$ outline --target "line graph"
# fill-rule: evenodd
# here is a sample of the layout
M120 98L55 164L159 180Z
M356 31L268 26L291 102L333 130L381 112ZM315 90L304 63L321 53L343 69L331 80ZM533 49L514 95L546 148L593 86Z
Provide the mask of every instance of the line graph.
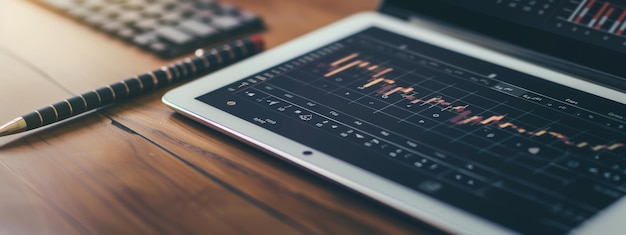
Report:
M619 142L599 143L591 144L592 140L585 140L573 141L568 135L549 127L541 129L537 129L531 126L526 126L522 123L507 121L508 116L505 114L494 114L489 116L473 114L481 112L467 108L470 105L461 103L454 104L440 97L430 97L418 98L415 87L405 85L401 85L395 80L384 77L382 76L394 71L394 68L376 65L372 65L370 61L359 59L359 53L353 53L332 62L323 77L330 78L351 70L369 70L368 76L363 84L357 87L358 90L374 89L374 94L379 95L381 99L386 99L395 94L405 100L410 104L422 106L426 105L439 108L442 110L456 115L447 121L457 126L466 125L484 127L494 127L505 130L509 130L513 134L522 134L530 138L537 137L547 136L559 141L563 144L577 148L586 148L596 152L601 151L611 151L620 149L624 147L624 143ZM511 119L518 119L514 117Z

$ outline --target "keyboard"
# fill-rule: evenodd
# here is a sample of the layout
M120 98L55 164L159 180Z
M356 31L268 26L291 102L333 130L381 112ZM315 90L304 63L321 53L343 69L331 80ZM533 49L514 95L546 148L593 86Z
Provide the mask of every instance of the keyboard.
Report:
M212 0L31 0L91 27L150 52L164 59L174 58L191 52L197 48L209 46L216 43L262 30L266 27L259 16L251 12L240 9L232 5Z

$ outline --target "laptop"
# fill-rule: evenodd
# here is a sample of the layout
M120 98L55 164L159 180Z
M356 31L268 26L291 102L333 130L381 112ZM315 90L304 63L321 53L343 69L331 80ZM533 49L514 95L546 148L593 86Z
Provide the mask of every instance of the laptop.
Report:
M356 14L229 67L168 92L162 101L178 112L318 175L338 183L449 233L475 234L613 234L626 232L626 200L626 68L626 1L568 0L491 0L463 1L389 0L382 3L377 11Z

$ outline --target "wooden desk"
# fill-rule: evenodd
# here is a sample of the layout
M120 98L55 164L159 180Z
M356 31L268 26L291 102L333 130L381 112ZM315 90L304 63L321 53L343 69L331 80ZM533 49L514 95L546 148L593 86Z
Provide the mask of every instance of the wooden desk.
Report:
M161 103L160 98L168 89L163 90L45 128L0 139L0 234L330 234L411 234L422 233L418 222L286 163L176 114ZM0 122L4 122L37 108L169 63L24 0L1 0L0 8ZM270 48L355 12L375 9L377 3L373 0L297 0L231 0L237 5L261 14L270 28L264 35Z

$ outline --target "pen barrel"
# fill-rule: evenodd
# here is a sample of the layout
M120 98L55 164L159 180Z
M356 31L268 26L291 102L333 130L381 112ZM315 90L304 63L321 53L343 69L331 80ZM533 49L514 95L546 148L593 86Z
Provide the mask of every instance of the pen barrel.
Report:
M263 40L258 36L253 36L239 40L214 48L206 50L201 49L196 52L196 56L185 59L153 71L143 74L81 94L42 108L21 117L26 121L28 130L51 124L86 112L95 109L109 105L113 103L182 81L197 77L219 69L253 55L264 49Z

